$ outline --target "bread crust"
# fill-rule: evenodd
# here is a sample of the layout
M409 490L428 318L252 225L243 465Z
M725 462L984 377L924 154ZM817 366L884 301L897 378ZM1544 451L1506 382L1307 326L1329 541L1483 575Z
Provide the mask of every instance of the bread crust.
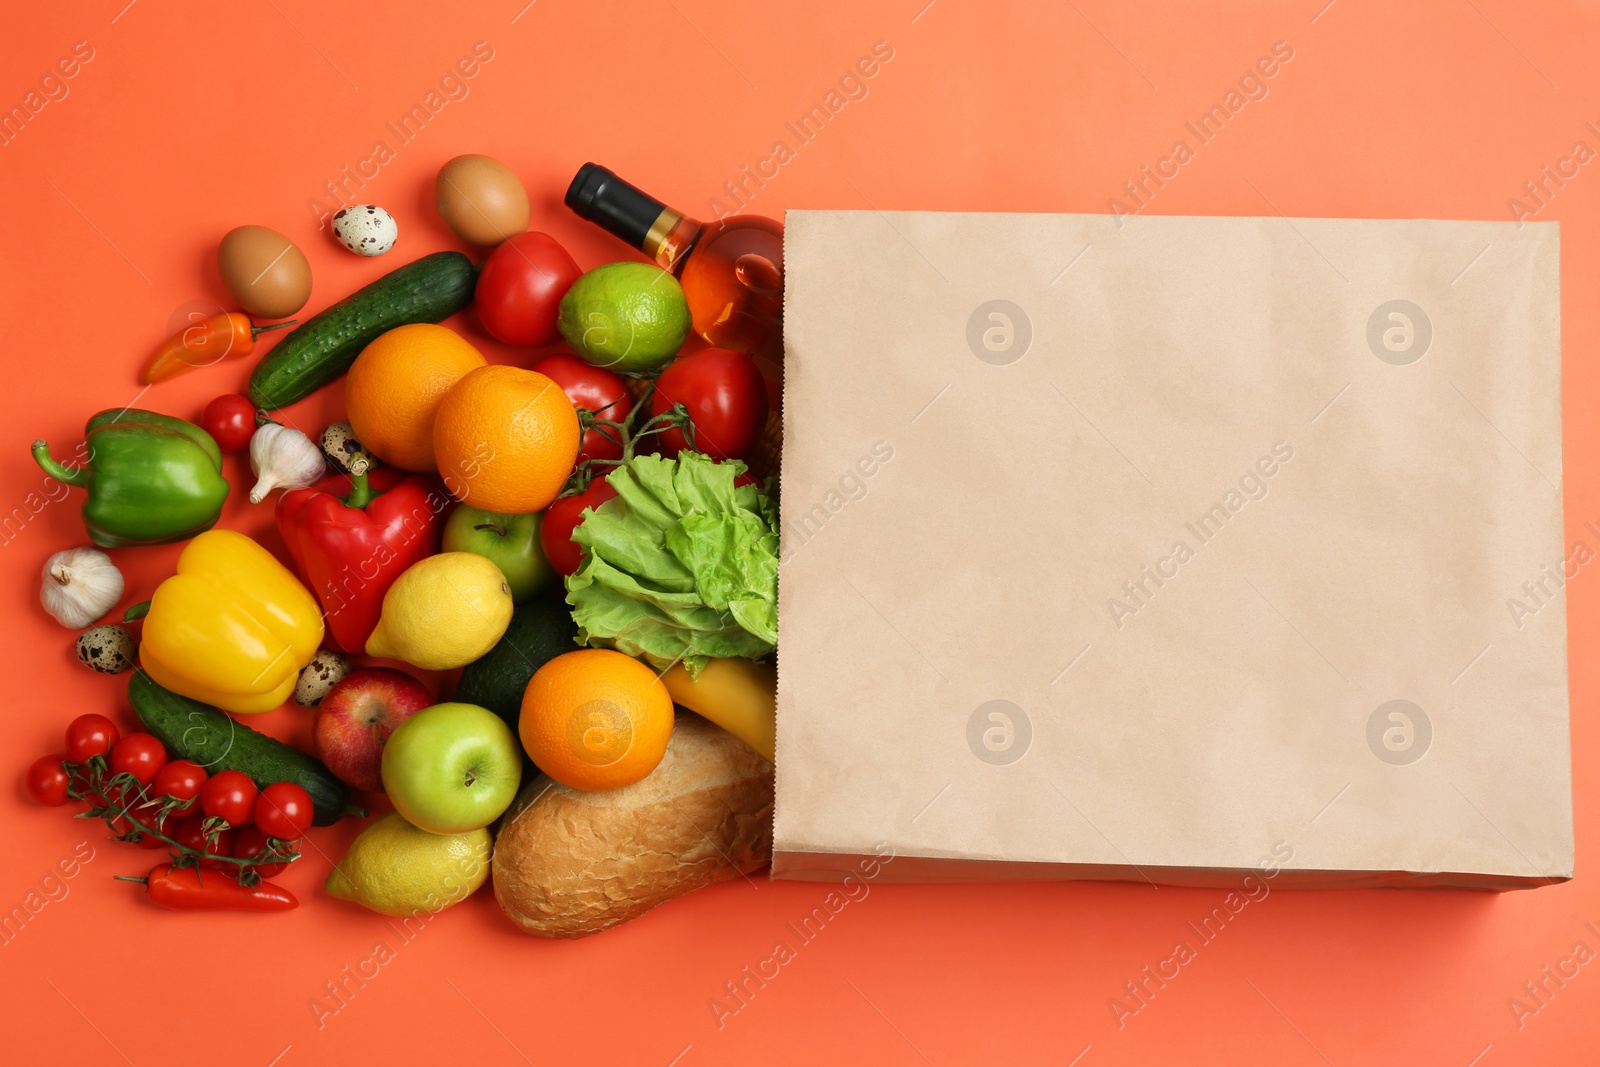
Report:
M680 712L662 763L642 781L620 789L598 792L573 791L541 774L525 785L500 825L491 867L495 895L503 911L524 933L553 939L589 936L640 916L660 904L712 884L755 871L771 863L774 767L741 741L692 713Z

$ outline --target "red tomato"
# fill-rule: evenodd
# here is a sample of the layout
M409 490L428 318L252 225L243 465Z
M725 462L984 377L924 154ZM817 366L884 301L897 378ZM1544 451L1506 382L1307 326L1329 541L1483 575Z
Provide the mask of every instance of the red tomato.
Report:
M149 733L133 733L116 742L111 751L108 764L111 774L131 773L141 786L149 786L166 762L166 751L161 742Z
M268 835L257 826L249 825L239 829L235 835L231 856L243 859L253 859L264 853ZM282 872L288 866L288 862L276 862L259 866L254 869L263 877L270 878ZM285 842L290 850L296 850L298 841Z
M152 794L157 799L170 796L189 802L172 810L172 816L185 816L201 811L197 800L208 780L208 773L199 765L189 760L175 760L164 765L156 775L152 784Z
M223 770L212 776L205 783L201 792L201 810L205 816L220 818L235 827L242 826L251 820L258 793L257 785L245 773L235 770Z
M540 525L540 541L546 558L554 569L563 576L575 573L582 561L582 549L572 538L572 533L581 521L583 512L617 496L617 491L605 480L596 478L583 492L558 499L549 506Z
M255 419L255 406L247 397L237 394L224 394L213 399L204 410L201 420L201 427L215 439L222 452L229 453L243 452L247 448L256 428Z
M109 787L98 793L90 793L87 798L94 805L104 807L117 811L124 811L124 802L128 804L127 811L135 811L138 806L138 798L128 798L120 788ZM115 815L112 820L111 825L113 834L120 837L132 828L126 815Z
M68 794L69 778L61 763L68 757L58 754L41 757L30 766L26 776L26 788L29 795L38 803L49 806L62 806L69 800Z
M218 834L215 842L207 842L204 830L205 819L201 816L191 816L180 821L164 832L174 840L194 850L217 856L232 856L233 831L224 829ZM212 865L217 866L234 866L230 865Z
M294 783L280 782L268 786L262 791L255 804L254 819L256 826L269 836L290 840L302 837L311 826L313 815L312 801L305 789Z
M652 417L668 411L678 402L685 406L694 428L693 449L719 459L744 458L764 429L768 412L766 381L748 356L726 349L705 349L672 362L658 379L651 407ZM690 447L682 430L674 426L659 435L663 451L671 455Z
M633 400L622 377L606 369L593 366L570 353L563 352L548 356L534 363L532 369L554 380L576 407L585 409L608 421L625 422L633 407ZM620 459L623 453L622 445L613 438L605 435L600 427L594 427L584 432L577 459Z
M180 820L176 815L158 821L153 812L135 812L138 822L148 829L153 829L167 836L172 836ZM144 833L136 843L139 847L151 850L161 849L170 847L165 841L149 833Z
M70 722L65 735L67 758L76 763L86 762L91 756L107 754L118 741L120 733L114 722L105 716L91 713L79 716Z
M529 231L507 238L487 257L479 273L474 296L478 317L489 334L506 343L532 347L547 345L558 339L557 319L560 300L582 273L568 252L547 233Z

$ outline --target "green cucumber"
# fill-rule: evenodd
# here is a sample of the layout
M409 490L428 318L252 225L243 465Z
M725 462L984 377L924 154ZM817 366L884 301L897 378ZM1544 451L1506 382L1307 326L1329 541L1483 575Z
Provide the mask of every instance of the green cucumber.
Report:
M365 814L361 809L350 804L350 789L318 759L243 725L218 709L167 690L141 669L133 672L128 689L130 703L145 728L162 742L171 757L192 760L212 774L225 769L241 770L261 788L279 782L293 782L308 791L314 806L314 826L330 825L346 814Z
M467 256L456 251L432 253L389 273L328 308L288 333L258 362L249 380L248 395L259 408L271 410L297 402L343 374L367 344L392 328L415 323L437 323L468 306L472 300L477 268Z

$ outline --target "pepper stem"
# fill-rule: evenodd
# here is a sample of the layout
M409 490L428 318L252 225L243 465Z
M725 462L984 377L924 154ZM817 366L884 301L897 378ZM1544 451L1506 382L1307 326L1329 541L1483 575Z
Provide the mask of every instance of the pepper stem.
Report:
M34 442L31 450L36 463L51 477L66 484L77 487L87 486L91 471L88 467L69 468L60 464L50 455L47 442L41 439Z
M369 483L370 462L363 453L353 453L350 462L351 491L342 501L348 507L358 509L366 507L375 495Z
M142 876L138 877L119 875L112 876L117 880L123 880L148 885L149 881L148 876Z
M285 321L266 326L256 326L252 324L251 331L252 338L262 333L282 329L294 325L298 321L294 319L290 319Z

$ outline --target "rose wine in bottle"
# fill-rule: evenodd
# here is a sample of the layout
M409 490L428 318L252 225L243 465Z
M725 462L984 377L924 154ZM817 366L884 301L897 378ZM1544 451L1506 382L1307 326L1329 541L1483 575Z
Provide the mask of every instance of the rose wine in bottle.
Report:
M714 222L700 222L670 208L595 163L585 163L565 193L565 204L581 217L590 220L651 257L662 268L679 277L690 308L694 330L711 345L748 353L760 349L777 328L782 312L782 223L756 215L732 215Z

